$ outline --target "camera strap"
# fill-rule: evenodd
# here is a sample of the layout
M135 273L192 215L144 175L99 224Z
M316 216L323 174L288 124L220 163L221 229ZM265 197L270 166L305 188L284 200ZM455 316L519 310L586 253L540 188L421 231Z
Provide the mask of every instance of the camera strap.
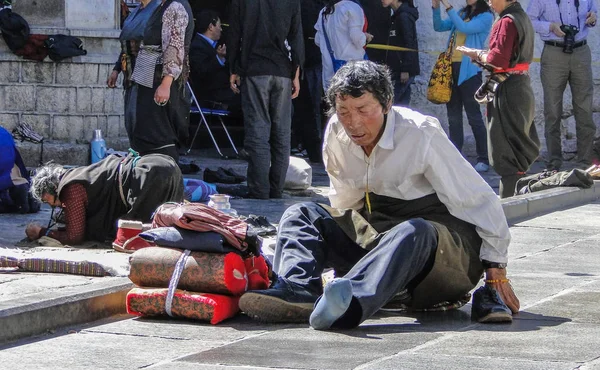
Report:
M580 3L579 0L574 0L574 4L576 9L576 14L578 25L578 29L581 29L580 25L579 12L579 7ZM559 14L560 20L562 25L564 25L563 19L562 18L562 14L560 10L560 0L556 0L556 3L558 7Z

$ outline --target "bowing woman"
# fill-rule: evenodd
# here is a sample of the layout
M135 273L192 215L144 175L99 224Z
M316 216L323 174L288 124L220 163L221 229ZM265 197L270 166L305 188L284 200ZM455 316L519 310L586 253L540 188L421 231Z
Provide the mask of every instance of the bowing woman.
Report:
M487 50L475 49L462 46L457 49L475 61L492 69L492 77L500 82L494 94L486 90L488 119L488 144L490 163L496 172L501 176L499 193L502 198L513 196L517 180L524 176L539 154L540 144L534 121L534 96L529 75L529 66L533 58L535 34L530 20L518 1L491 0L491 7L500 16L493 25Z

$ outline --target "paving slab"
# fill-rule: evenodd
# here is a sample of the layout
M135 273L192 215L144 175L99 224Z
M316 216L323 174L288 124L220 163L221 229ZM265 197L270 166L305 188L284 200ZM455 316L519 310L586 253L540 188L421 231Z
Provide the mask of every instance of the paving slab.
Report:
M600 338L598 325L583 323L575 323L566 317L561 320L529 319L525 320L517 319L510 325L481 325L477 329L465 333L449 334L437 342L415 352L419 354L435 356L460 354L462 356L491 357L503 359L541 361L579 362L584 363L598 358L600 349Z
M210 348L216 345L199 340L191 340L169 337L129 335L118 335L80 331L57 337L50 341L41 341L5 349L0 354L3 364L11 364L10 369L132 369L141 368L160 361ZM72 350L85 342L85 348L81 348L81 352Z
M127 277L105 277L104 279L93 284L59 289L52 289L41 293L26 295L18 295L12 300L0 301L0 344L28 336L37 335L61 327L95 321L106 317L124 313L125 309L124 305L126 293L134 286ZM53 275L48 275L48 279L52 279Z
M286 329L267 333L242 342L237 342L226 346L205 351L182 358L177 361L207 364L225 364L231 366L238 366L242 365L273 368L288 367L296 369L344 369L353 368L382 356L388 356L406 348L411 348L436 338L440 334L432 333L398 332L390 331L386 333L380 333L375 337L354 336L353 330L347 333L321 332L304 328ZM271 356L249 356L249 354L260 353L267 348Z
M466 369L475 370L503 369L520 370L571 370L576 368L581 364L574 362L536 361L528 360L499 359L486 357L454 355L439 355L435 356L410 353L409 354L401 353L401 354L377 361L371 364L366 364L356 369L365 370L394 370L398 369L407 370L462 370Z

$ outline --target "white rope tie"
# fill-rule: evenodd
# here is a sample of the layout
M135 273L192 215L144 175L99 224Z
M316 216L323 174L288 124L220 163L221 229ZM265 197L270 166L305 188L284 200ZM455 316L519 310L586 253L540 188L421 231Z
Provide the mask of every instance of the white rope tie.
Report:
M165 309L167 314L171 317L173 317L171 310L172 306L173 298L183 271L184 270L186 261L191 251L189 250L185 250L176 263L174 271L169 284L165 305Z

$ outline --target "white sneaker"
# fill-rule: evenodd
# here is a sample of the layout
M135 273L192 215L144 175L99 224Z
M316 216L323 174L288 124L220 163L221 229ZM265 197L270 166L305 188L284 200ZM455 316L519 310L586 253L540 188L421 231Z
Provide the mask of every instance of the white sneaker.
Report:
M489 165L486 164L482 162L478 162L474 167L477 172L487 172L489 169Z

